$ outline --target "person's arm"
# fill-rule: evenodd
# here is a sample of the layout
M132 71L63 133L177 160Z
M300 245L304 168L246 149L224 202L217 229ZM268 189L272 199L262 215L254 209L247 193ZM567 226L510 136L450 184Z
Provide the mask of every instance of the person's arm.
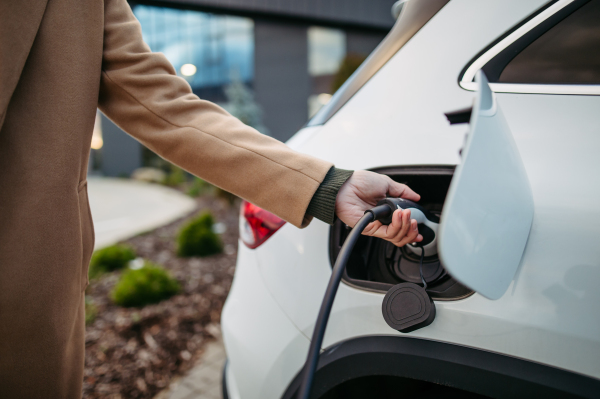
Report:
M343 184L352 176L353 171L332 167L328 172L311 199L311 200L306 211L307 214L329 224L333 224L335 217L335 206L338 193Z
M157 154L201 178L274 213L283 219L299 227L307 224L311 217L304 215L311 199L333 164L293 151L284 144L256 131L211 102L201 100L193 94L190 87L184 79L177 77L173 68L164 55L152 52L143 41L140 26L125 0L105 0L105 33L99 107L110 119Z
M356 221L355 215L360 214L387 194L400 196L400 185L385 176L359 170L351 176L345 172L335 173L331 163L294 151L281 142L260 133L244 124L215 104L198 98L184 79L177 77L173 68L164 55L152 52L143 40L140 26L126 0L104 0L104 47L98 106L102 112L124 130L157 154L201 178L267 210L298 227L305 227L314 215L331 224L334 212L346 223L353 226ZM376 236L398 242L394 231L403 231L411 222L395 218L391 226L373 230ZM332 169L335 176L327 175Z

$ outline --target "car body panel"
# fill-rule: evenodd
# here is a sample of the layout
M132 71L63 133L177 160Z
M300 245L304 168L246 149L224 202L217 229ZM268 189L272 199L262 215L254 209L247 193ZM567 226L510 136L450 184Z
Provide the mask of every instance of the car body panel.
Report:
M229 361L227 366L229 394L241 393L243 399L273 399L281 397L289 382L295 375L304 362L310 341L293 325L266 288L257 268L255 253L240 242L238 256L244 258L244 262L238 262L233 284L222 314L222 326L223 336Z
M455 165L460 162L459 151L463 144L468 127L464 125L449 125L443 113L471 106L476 95L459 87L457 79L466 63L486 45L529 13L543 5L544 1L478 1L453 0L446 5L384 66L317 132L299 145L292 142L294 148L332 162L338 167L349 169L367 169L398 165ZM485 20L480 18L481 13L489 13L495 17ZM482 34L472 35L473 30L480 30ZM464 21L474 26L467 28Z
M600 378L600 225L600 180L596 175L600 167L600 96L584 96L496 93L527 174L535 206L533 223L521 263L507 291L497 300L490 300L477 293L459 301L436 301L437 317L430 326L404 335L388 327L381 314L382 295L341 284L335 300L323 345L327 347L344 340L365 335L395 335L411 339L418 338L451 343L509 355ZM460 162L459 151L464 143L467 125L449 125L443 113L471 106L476 94L460 88L457 80L462 69L484 48L546 2L539 0L506 0L500 1L452 0L435 16L353 97L324 125L303 129L288 143L295 149L333 162L337 167L356 170L394 166L431 165L456 165ZM253 338L235 339L235 334L225 333L225 344L230 355L233 375L247 382L238 384L245 399L256 397L258 390L244 391L252 382L243 375L250 362L243 359L249 351L242 345L266 345L266 341L274 339L268 359L275 365L275 351L280 350L277 366L257 368L249 374L266 397L273 397L264 386L274 384L274 391L281 393L282 379L288 384L304 362L308 343L331 271L328 246L330 226L316 220L302 231L287 224L253 252L241 246L235 280L228 301L250 301L250 288L237 280L244 278L261 279L260 287L277 305L281 313L272 319L256 314L257 323L266 323L261 327L251 327ZM227 311L223 315L224 331L243 326L229 319L243 317ZM289 338L279 342L272 323L284 323ZM257 274L253 277L237 275L251 272ZM286 371L278 374L272 371L275 367ZM295 329L301 338L291 338Z
M521 267L517 272L517 279L497 304L477 294L459 302L436 302L438 316L431 326L410 335L467 345L525 358L595 376L600 378L600 316L577 318L584 314L599 314L594 300L574 309L569 324L563 324L557 310L558 299L548 299L548 288L554 286L557 292L577 299L583 293L563 286L562 280L571 262L559 264L555 261L575 255L567 250L561 257L551 259L536 250L536 257L529 257L530 250L544 247L550 233L540 234L539 226L553 225L554 239L563 251L572 245L559 245L565 238L557 228L562 223L542 209L549 206L558 212L565 198L548 193L557 185L547 167L558 173L564 163L578 162L578 153L567 159L563 149L573 146L568 135L552 137L552 141L540 145L540 138L546 137L538 125L542 119L545 130L581 118L590 118L591 109L600 99L589 95L583 100L571 98L582 109L569 115L547 111L560 108L565 101L558 96L499 93L496 98L504 112L529 177L536 207L536 216ZM466 125L449 126L442 113L471 105L476 94L459 88L456 79L464 65L487 43L540 6L543 2L528 2L527 7L521 2L502 3L508 8L520 8L521 14L506 15L496 10L495 18L478 28L489 37L468 38L468 32L453 32L437 39L433 32L452 31L453 19L438 18L448 11L469 20L482 12L474 2L452 1L428 23L442 25L421 31L353 98L325 125L294 148L331 160L338 166L353 169L400 165L454 165L460 162L459 152L468 129ZM287 225L256 251L261 272L269 289L293 322L309 337L330 273L328 254L329 226L315 220L305 231ZM337 296L323 346L358 335L395 333L383 321L380 311L382 295L342 286ZM422 72L436 78L431 82L409 79L431 64L436 66L448 55L443 69ZM535 107L536 115L514 116L520 111L511 104L515 102L523 104L547 104ZM446 50L450 42L473 41L471 50L462 54L465 43L458 49ZM395 103L369 104L371 98L385 98L386 93ZM580 133L593 143L600 135L591 136L593 125ZM412 61L424 51L436 59ZM585 157L589 165L599 162L592 159L592 145ZM588 202L599 196L597 191L585 199L577 199L577 203ZM389 95L401 91L411 92L411 96ZM583 239L587 241L597 237L597 233ZM378 145L387 136L388 145ZM586 254L586 264L594 264ZM561 155L548 157L548 151ZM545 282L543 289L535 280ZM595 209L586 209L594 215ZM575 256L584 257L581 251Z

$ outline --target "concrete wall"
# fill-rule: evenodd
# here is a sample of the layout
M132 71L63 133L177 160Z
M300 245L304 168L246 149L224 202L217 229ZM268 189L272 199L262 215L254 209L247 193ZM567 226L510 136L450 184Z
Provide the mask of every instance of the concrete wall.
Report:
M255 69L254 88L256 100L264 110L264 123L270 131L270 135L282 141L289 139L308 120L308 98L310 94L311 81L308 72L308 59L307 26L256 20L255 25Z
M102 113L101 122L103 139L102 158L102 173L106 176L129 176L134 170L142 165L142 145L137 141L123 131L105 116Z

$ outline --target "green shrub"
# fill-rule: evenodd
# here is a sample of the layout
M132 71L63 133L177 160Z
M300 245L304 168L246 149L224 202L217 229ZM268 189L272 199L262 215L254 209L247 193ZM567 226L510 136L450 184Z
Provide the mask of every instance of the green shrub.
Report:
M117 244L112 246L107 247L94 252L90 262L89 273L90 278L94 278L104 273L127 267L128 262L136 258L135 251L128 245Z
M96 306L92 300L86 296L85 299L85 324L88 325L92 324L95 320L97 316L98 310Z
M211 184L199 178L195 177L188 189L187 194L192 197L197 197L207 192L212 188Z
M213 217L209 212L205 212L182 227L178 236L178 247L177 251L179 256L185 257L194 256L208 256L222 252L223 246L220 237L211 230L214 223Z
M230 204L228 205L233 205L238 197L231 193L220 188L216 187L215 188L215 195L217 198L221 198L225 200Z
M186 181L186 174L183 169L171 164L169 169L170 169L164 181L165 185L174 187L180 185Z
M143 306L147 304L157 303L174 295L180 291L180 287L177 281L162 267L147 261L143 267L135 270L129 269L123 272L118 282L113 289L111 293L112 300L118 305L126 307L130 307Z

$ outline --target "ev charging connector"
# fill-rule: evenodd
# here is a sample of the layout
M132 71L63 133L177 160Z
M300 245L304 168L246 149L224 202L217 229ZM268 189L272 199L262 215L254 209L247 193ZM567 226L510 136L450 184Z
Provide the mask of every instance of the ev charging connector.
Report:
M393 213L398 209L411 209L411 219L417 220L419 232L424 238L421 242L412 244L412 250L420 252L422 265L423 258L437 253L436 237L439 218L414 202L398 198L386 198L378 203L376 207L366 211L348 235L339 253L333 268L332 272L316 322L307 357L303 370L303 374L297 398L302 399L309 399L310 392L319 357L319 353L335 296L352 251L361 234L370 222L379 221L383 224L391 224ZM383 316L390 327L405 333L424 327L432 323L435 317L435 305L426 291L426 283L421 273L423 287L413 283L401 283L391 288L385 296L382 305Z

